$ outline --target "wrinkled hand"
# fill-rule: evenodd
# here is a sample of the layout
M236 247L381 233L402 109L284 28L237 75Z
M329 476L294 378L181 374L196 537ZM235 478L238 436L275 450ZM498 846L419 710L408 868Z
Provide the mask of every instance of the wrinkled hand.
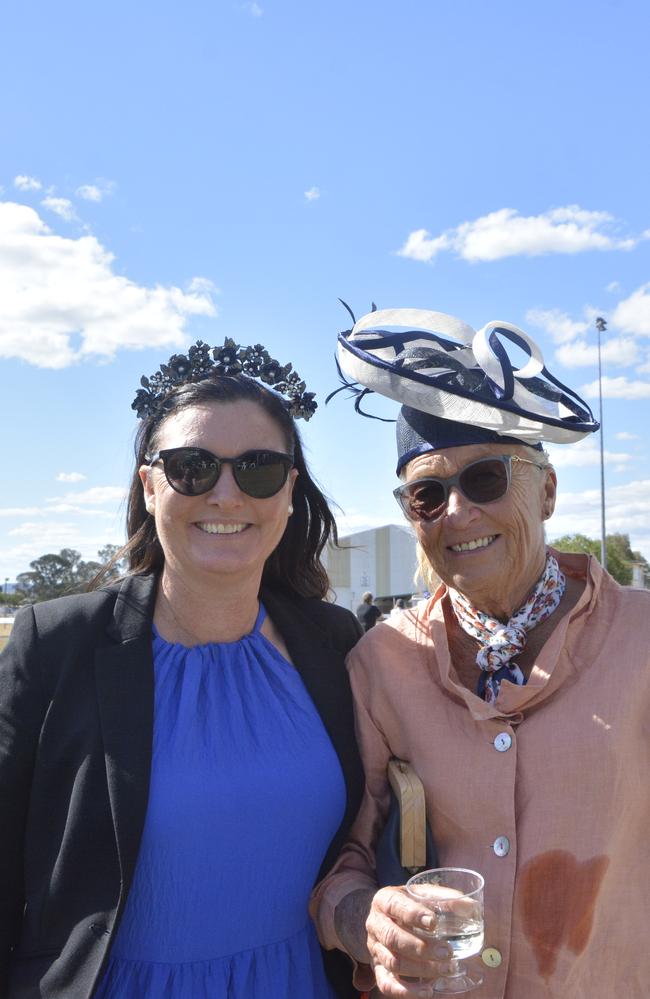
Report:
M374 895L366 924L368 937L367 944L378 988L382 995L393 997L433 996L433 982L452 958L451 950L447 944L430 936L435 927L436 917L432 911L410 897L402 887L387 887L380 890Z

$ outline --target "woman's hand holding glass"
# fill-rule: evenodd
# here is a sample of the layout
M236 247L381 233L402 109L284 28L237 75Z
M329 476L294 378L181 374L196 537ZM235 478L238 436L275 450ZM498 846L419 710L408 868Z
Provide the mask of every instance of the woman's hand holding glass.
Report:
M425 871L407 881L406 890L413 899L424 902L434 918L434 925L429 932L438 941L446 941L452 950L451 960L433 984L434 994L460 994L471 990L481 984L483 976L459 964L462 960L478 954L483 947L484 933L483 898L484 878L476 872L460 868L442 868Z
M458 961L480 952L483 941L483 878L475 872L458 869L441 869L425 872L412 878L406 886L383 888L374 896L366 925L369 951L379 991L386 996L434 996L438 994L456 994L469 991L481 983L481 976L461 966Z
M451 946L433 936L436 920L436 916L427 905L409 895L404 886L381 888L374 896L366 923L367 943L378 988L382 995L391 997L434 996L433 985L449 964L452 957Z

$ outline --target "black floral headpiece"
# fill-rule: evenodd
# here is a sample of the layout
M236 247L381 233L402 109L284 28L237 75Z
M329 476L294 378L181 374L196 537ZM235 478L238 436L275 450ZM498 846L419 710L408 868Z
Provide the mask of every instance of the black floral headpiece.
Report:
M307 392L305 384L290 363L282 367L261 344L243 348L227 337L222 347L211 348L200 340L190 347L187 354L175 354L154 374L149 377L143 376L132 406L139 418L146 418L164 412L167 398L172 390L182 384L197 382L214 375L223 376L235 376L240 374L260 380L287 399L288 412L294 418L310 419L317 407L313 393Z

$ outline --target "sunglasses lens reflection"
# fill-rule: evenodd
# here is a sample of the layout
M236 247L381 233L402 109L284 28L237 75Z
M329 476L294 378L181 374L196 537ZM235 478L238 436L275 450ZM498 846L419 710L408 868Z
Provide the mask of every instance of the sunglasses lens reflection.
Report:
M174 489L185 495L197 495L209 491L217 481L220 471L220 463L207 453L196 449L183 449L167 456L165 460L165 472Z
M480 504L490 502L502 497L508 489L508 481L507 468L503 461L486 459L472 464L462 471L459 477L459 484L463 493L470 501Z
M471 502L481 504L492 502L504 496L508 489L508 473L506 463L499 459L485 459L473 463L462 470L457 479L457 485L462 494ZM410 519L423 521L439 519L446 506L448 493L447 480L430 479L400 489L400 500L405 513Z
M446 501L445 491L441 483L433 481L428 483L421 483L408 490L404 495L407 517L418 520L427 520L434 519L440 515L444 509Z
M288 463L284 462L272 453L258 452L256 456L250 460L244 458L233 467L235 480L242 491L254 498L268 498L276 494L282 487L286 480L288 472Z
M196 496L207 492L213 488L220 476L222 465L228 459L220 459L208 452L198 448L178 448L163 454L165 473L170 485L179 493L189 496ZM230 462L237 485L244 493L254 498L268 498L276 494L286 482L291 463L289 459L270 451L252 451Z

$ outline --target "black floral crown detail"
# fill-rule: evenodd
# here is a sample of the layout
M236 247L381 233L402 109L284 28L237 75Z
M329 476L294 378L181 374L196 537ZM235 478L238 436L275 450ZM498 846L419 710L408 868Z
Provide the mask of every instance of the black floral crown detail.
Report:
M157 415L165 411L165 404L171 391L180 385L200 381L212 376L232 376L241 375L260 380L278 393L286 397L288 413L294 418L309 420L317 408L314 393L306 392L306 385L290 363L283 366L271 356L261 344L245 347L238 345L230 338L226 338L222 347L211 348L200 340L190 347L187 354L175 354L150 377L143 376L140 381L142 387L137 391L132 407L141 419Z

